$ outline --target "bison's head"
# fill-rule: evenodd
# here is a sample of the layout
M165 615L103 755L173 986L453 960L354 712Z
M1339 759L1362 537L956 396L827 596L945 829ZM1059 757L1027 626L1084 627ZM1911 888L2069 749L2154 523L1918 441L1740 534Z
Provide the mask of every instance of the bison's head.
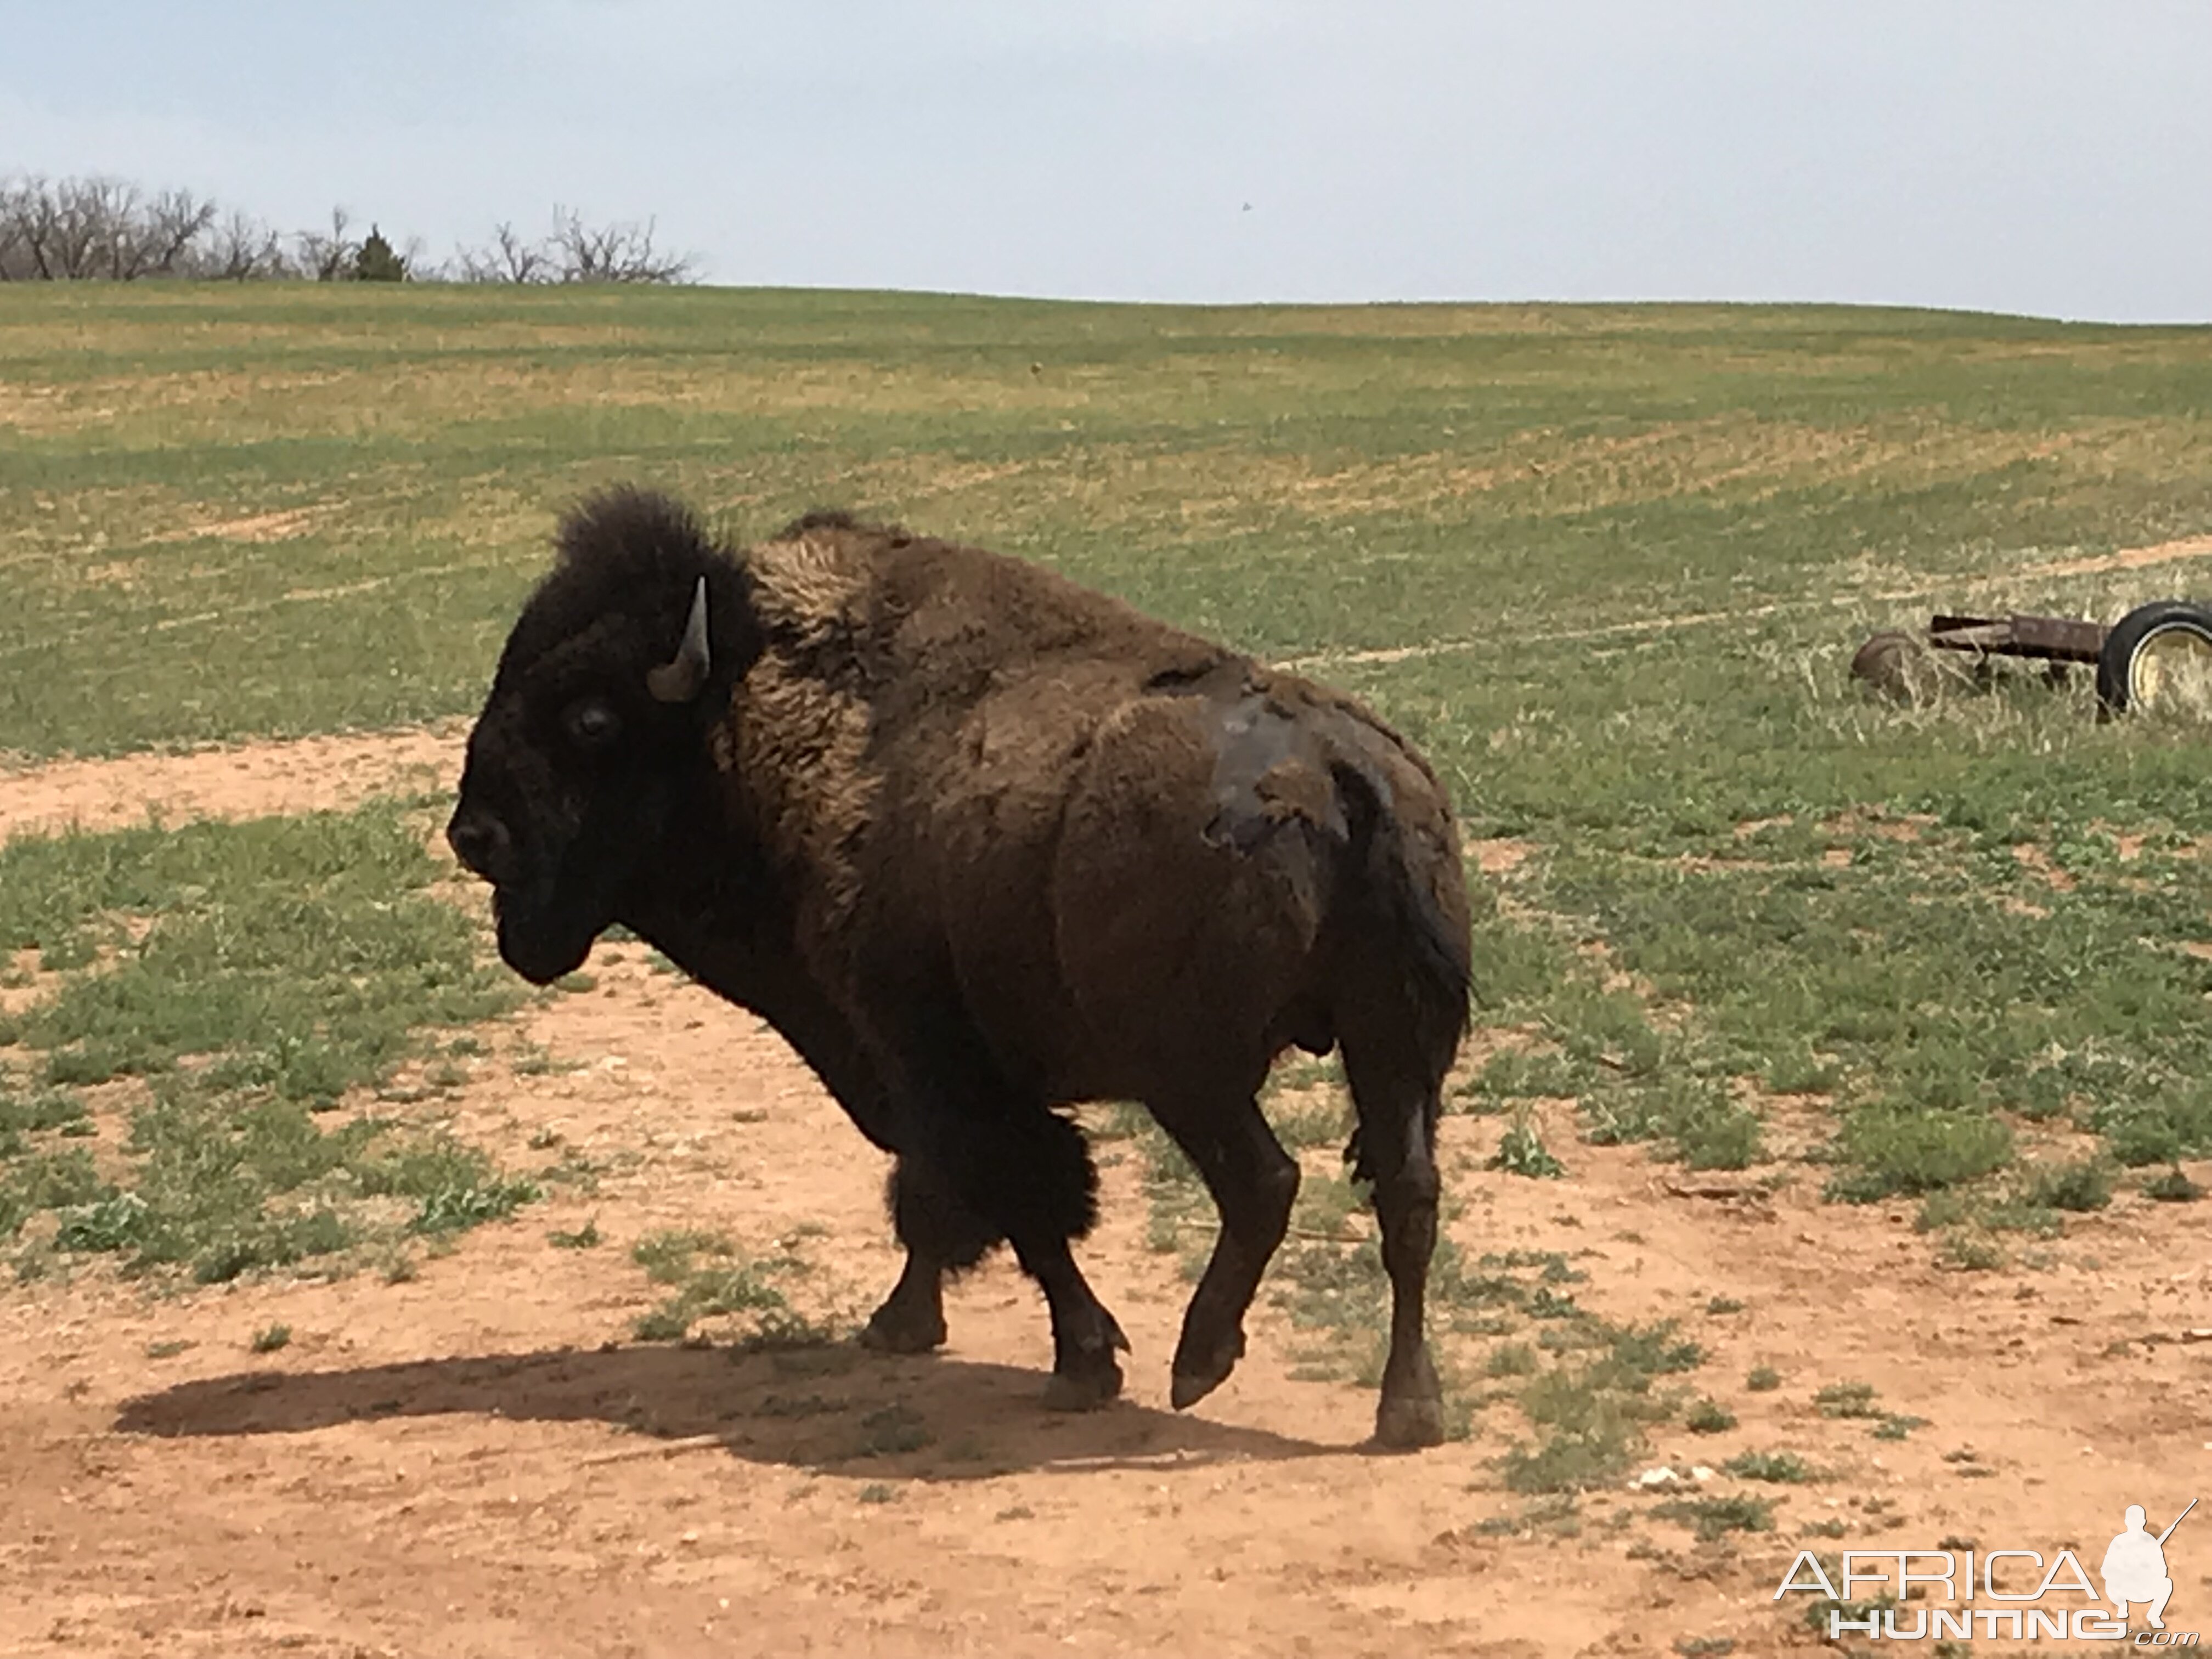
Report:
M447 838L463 864L494 885L501 954L525 978L543 984L574 969L657 865L678 813L707 776L705 732L760 647L744 574L682 507L662 497L626 489L594 497L568 514L559 531L559 563L529 599L506 645L489 696L469 740L467 763Z

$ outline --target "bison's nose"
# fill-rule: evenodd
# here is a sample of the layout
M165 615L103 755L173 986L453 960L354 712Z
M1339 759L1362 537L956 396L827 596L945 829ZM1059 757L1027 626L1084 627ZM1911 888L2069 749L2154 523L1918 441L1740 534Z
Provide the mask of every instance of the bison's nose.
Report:
M511 848L511 837L501 820L482 809L465 807L456 812L447 828L447 837L453 853L465 867L497 884L505 872Z

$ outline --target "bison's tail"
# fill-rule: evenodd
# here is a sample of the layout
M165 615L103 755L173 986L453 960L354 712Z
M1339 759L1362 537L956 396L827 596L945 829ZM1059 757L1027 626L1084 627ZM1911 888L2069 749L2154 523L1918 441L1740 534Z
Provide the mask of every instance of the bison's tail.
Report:
M1471 977L1469 930L1464 902L1439 901L1439 888L1457 892L1463 878L1449 840L1433 849L1390 800L1387 784L1353 764L1339 763L1334 772L1352 832L1347 882L1340 884L1335 931L1334 1020L1360 1121L1346 1157L1362 1177L1381 1173L1370 1167L1378 1134L1432 1142L1442 1086L1468 1025Z
M1461 866L1450 845L1426 848L1413 826L1390 808L1382 786L1359 769L1340 764L1335 775L1350 823L1354 866L1359 873L1354 905L1356 919L1380 934L1373 944L1393 962L1387 972L1418 1019L1424 1054L1447 1068L1468 1024L1471 984L1470 941ZM1438 899L1440 883L1462 896L1448 906ZM1449 838L1449 819L1442 827Z

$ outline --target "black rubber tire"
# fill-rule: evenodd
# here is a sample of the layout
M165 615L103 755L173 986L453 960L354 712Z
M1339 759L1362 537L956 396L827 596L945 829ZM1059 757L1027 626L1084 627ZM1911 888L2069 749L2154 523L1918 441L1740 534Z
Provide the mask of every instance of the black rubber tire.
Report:
M2181 632L2195 635L2212 647L2212 607L2185 600L2161 600L2145 605L2129 612L2111 629L2100 651L2097 666L2097 693L2104 710L2115 714L2124 712L2130 704L2132 672L2136 658L2151 641L2165 634Z

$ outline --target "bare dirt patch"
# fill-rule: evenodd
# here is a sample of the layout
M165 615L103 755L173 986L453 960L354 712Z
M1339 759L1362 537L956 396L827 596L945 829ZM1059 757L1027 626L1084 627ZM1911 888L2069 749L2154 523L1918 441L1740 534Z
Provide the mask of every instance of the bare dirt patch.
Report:
M1540 850L1534 842L1511 838L1494 838L1470 841L1466 849L1467 854L1474 859L1481 873L1493 876L1510 874Z
M2020 843L2012 848L2013 857L2019 866L2039 877L2051 890L2058 892L2072 891L2076 884L2075 878L2055 864L2043 848L2032 843Z
M198 523L146 538L155 544L204 538L262 544L290 539L309 533L318 520L335 510L335 504L258 514Z
M1577 1146L1561 1102L1542 1127L1571 1166L1564 1183L1483 1171L1498 1121L1449 1118L1444 1141L1464 1249L1559 1251L1585 1273L1578 1299L1614 1322L1678 1318L1709 1358L1685 1382L1726 1401L1741 1421L1720 1435L1658 1428L1644 1467L1714 1468L1743 1449L1790 1449L1826 1472L1812 1484L1767 1488L1722 1475L1699 1491L1781 1498L1778 1530L1698 1546L1626 1485L1583 1497L1571 1531L1511 1524L1523 1510L1490 1462L1522 1430L1502 1407L1480 1413L1472 1441L1404 1458L1367 1452L1368 1389L1291 1379L1294 1334L1271 1308L1253 1322L1253 1352L1225 1389L1188 1414L1166 1408L1167 1363L1188 1287L1145 1241L1139 1166L1123 1143L1103 1142L1105 1224L1083 1254L1135 1342L1127 1401L1094 1416L1055 1417L1036 1403L1050 1346L1040 1301L1009 1265L993 1264L954 1292L951 1346L934 1359L636 1343L629 1323L657 1298L627 1250L658 1227L720 1228L763 1255L808 1235L810 1304L864 1312L897 1266L878 1206L883 1164L773 1036L622 945L596 954L597 987L529 1015L525 1026L578 1069L526 1078L488 1060L461 1092L458 1127L518 1166L557 1146L603 1173L426 1262L413 1282L267 1283L151 1297L96 1278L0 1293L0 1462L12 1479L0 1520L0 1650L163 1655L1191 1654L1656 1654L1680 1638L1734 1637L1738 1654L1797 1651L1805 1638L1767 1598L1798 1547L1804 1524L1841 1522L1856 1547L2101 1544L2130 1501L2154 1504L2210 1472L2202 1328L2212 1252L2186 1208L2131 1200L2076 1224L2040 1272L1944 1273L1904 1211L1820 1206L1804 1183L1680 1175L1628 1150ZM1871 1384L1886 1409L1929 1420L1898 1443L1814 1410L1814 1392L1843 1382ZM2212 1610L2212 1579L2185 1568L2173 1612ZM902 1450L870 1442L885 1412L920 1428ZM547 1235L591 1223L603 1244L562 1250ZM293 1334L281 1352L252 1353L253 1334L282 1322ZM1771 1393L1741 1386L1762 1364L1783 1378Z
M1934 815L1917 813L1892 814L1876 808L1842 812L1823 822L1820 828L1829 835L1842 837L1871 837L1909 845L1921 841L1923 831L1938 823Z
M21 770L0 770L0 840L22 833L53 833L76 825L89 831L144 823L151 813L172 823L196 817L231 818L349 808L378 794L453 787L458 781L466 723L452 721L434 727L203 750L187 753L62 762Z
M2106 555L2067 560L2032 566L2017 574L2022 576L2044 578L2095 574L2212 558L2212 537L2196 537L2118 551Z

